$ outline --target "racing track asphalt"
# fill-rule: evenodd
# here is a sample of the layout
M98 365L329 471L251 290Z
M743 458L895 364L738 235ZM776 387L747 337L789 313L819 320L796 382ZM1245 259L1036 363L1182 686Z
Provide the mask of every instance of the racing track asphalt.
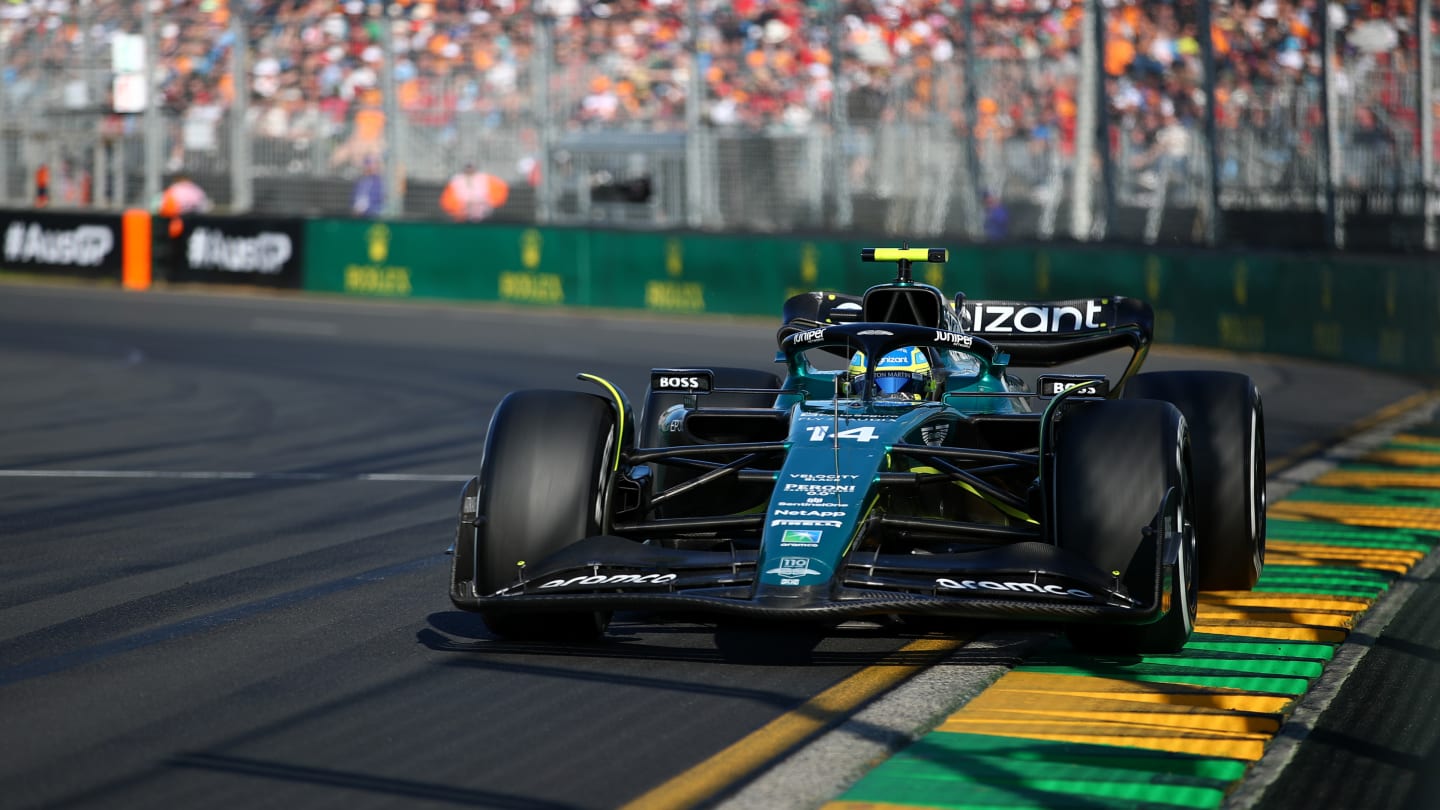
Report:
M710 363L765 368L773 350L773 325L285 297L163 293L129 294L110 289L0 286L0 750L0 807L405 807L470 805L525 810L614 807L644 793L874 664L925 664L925 653L895 653L913 639L874 629L843 629L821 640L736 632L622 616L602 644L559 646L507 644L490 639L476 617L453 610L444 594L457 481L475 470L490 409L506 391L522 387L581 388L573 373L595 371L640 398L649 367ZM1418 390L1416 384L1390 376L1287 360L1156 350L1149 366L1245 369L1265 391L1270 456L1278 459ZM1394 652L1417 659L1416 676L1434 669L1433 598L1416 600L1423 618L1398 621ZM1355 741L1355 769L1370 749ZM1424 766L1397 756L1387 765Z

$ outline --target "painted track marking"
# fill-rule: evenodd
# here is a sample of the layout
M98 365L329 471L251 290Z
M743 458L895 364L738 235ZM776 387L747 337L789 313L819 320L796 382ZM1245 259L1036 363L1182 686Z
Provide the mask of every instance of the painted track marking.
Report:
M709 758L624 805L621 810L664 810L697 806L711 799L772 763L776 758L847 716L858 707L942 659L967 643L970 638L922 638L910 642L881 661L848 677ZM922 660L913 660L918 653Z
M369 473L277 472L217 471L112 470L0 469L0 478L88 479L219 480L241 480L299 482L332 481L432 482L465 482L470 476L447 474Z

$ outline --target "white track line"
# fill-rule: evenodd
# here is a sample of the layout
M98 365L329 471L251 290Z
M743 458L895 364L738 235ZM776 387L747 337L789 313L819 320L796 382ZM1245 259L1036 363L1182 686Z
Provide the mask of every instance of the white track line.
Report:
M446 482L465 482L470 476L461 475L388 473L331 473L216 471L109 470L80 470L0 469L0 478L130 479L167 480L242 480L311 482L316 481Z

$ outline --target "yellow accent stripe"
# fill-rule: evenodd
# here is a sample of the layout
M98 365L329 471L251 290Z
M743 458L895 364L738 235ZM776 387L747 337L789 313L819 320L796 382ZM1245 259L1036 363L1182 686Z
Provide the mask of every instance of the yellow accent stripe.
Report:
M968 638L923 638L910 642L881 661L854 674L704 761L622 806L622 810L659 810L663 808L688 808L709 801L722 791L770 764L781 754L849 714L861 705L932 665L967 642Z
M1335 612L1305 612L1280 608L1256 607L1237 608L1215 605L1201 607L1196 613L1197 628L1220 622L1251 621L1266 623L1283 623L1322 627L1348 628L1353 626L1353 611Z
M1334 522L1346 525L1409 528L1440 529L1440 509L1420 507L1378 506L1309 501L1282 501L1268 506L1267 514L1271 517L1299 520L1316 520Z
M599 384L609 391L617 409L617 442L614 465L613 469L618 470L624 445L624 439L625 409L624 400L617 387L597 375L582 372L579 377Z
M1316 642L1331 644L1341 644L1348 635L1348 631L1343 629L1301 626L1276 623L1244 622L1211 622L1197 625L1197 629L1203 628L1202 632L1214 635L1248 638L1258 638L1289 641Z
M1391 549L1324 545L1302 541L1278 540L1272 543L1267 542L1267 550L1319 559L1350 559L1362 562L1369 561L1383 561L1389 563L1413 564L1426 556L1427 551L1419 549Z
M1357 435L1381 423L1426 404L1440 395L1431 391L1420 391L1389 405L1353 423L1336 435L1325 441L1317 440L1309 442L1283 457L1267 462L1266 467L1266 475L1273 475L1298 463L1302 460L1342 441Z
M1362 597L1334 596L1315 594L1289 594L1242 591L1202 592L1200 602L1202 611L1208 606L1227 607L1259 607L1277 609L1291 609L1358 612L1366 609L1374 600Z
M1397 488L1426 489L1440 488L1440 473L1419 473L1408 471L1362 471L1336 470L1319 476L1313 483L1318 486L1328 487Z
M1364 462L1386 464L1403 467L1429 468L1440 467L1440 454L1411 449L1386 449L1373 452L1363 457Z
M1231 734L1194 731L1179 734L1165 730L1143 728L1109 727L1099 724L1065 723L1042 720L1009 723L983 720L972 721L952 718L941 725L938 731L1104 745L1119 746L1177 753L1250 760L1260 759L1271 734Z
M1252 733L1275 733L1281 725L1276 717L1257 713L1248 713L1192 706L1176 706L1151 702L1129 701L1112 698L1083 698L1067 695L1028 693L991 693L986 692L971 702L967 717L996 720L1020 719L1026 717L1037 720L1049 718L1123 724L1136 727L1196 729L1211 732Z
M915 262L929 262L932 250L928 248L874 248L872 262L896 262L904 260ZM938 261L948 261L948 250L940 250L941 256Z
M1426 445L1434 447L1436 453L1440 453L1440 437L1401 432L1394 435L1390 441L1397 444Z
M1266 743L1278 730L1282 713L1291 703L1289 696L1250 694L1241 690L1170 683L1151 683L1082 676L1012 671L940 725L938 731L1121 746L1152 750L1253 760L1261 758Z
M1285 696L1253 694L1237 689L1218 687L1204 687L1178 683L1157 683L1064 674L1012 671L1004 676L984 693L1062 695L1086 698L1110 698L1132 703L1143 703L1269 714L1281 712L1292 702Z

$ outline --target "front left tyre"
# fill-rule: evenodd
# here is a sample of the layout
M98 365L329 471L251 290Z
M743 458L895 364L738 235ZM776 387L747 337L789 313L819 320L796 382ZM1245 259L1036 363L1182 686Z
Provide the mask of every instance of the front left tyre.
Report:
M1154 623L1138 625L1071 625L1065 632L1073 647L1084 652L1132 655L1179 652L1194 630L1198 602L1197 555L1189 435L1185 419L1173 405L1157 401L1119 400L1094 403L1069 410L1057 424L1054 469L1055 505L1054 518L1059 546L1084 557L1103 572L1112 572L1138 600L1165 599L1163 615ZM1155 573L1158 555L1168 578L1156 593ZM1179 540L1167 549L1166 534Z

